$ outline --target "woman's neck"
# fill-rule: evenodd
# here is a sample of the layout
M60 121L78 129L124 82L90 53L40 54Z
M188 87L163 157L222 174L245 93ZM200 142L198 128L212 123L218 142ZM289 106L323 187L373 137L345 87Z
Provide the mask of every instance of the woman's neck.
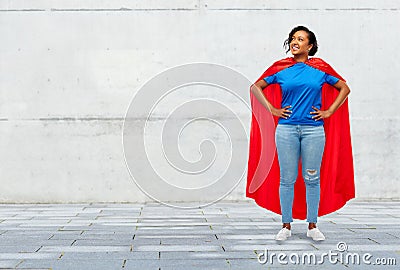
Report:
M294 55L293 57L296 62L303 62L303 63L307 61L308 59L308 55Z

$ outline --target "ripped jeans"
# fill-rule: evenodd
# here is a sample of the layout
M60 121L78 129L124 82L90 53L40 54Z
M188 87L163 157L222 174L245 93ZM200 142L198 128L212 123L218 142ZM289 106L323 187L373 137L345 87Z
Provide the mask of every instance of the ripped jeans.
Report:
M300 157L302 162L302 174L306 187L307 217L307 222L317 223L318 210L320 197L320 169L325 143L325 133L323 125L318 126L306 125L300 125L278 124L276 128L275 138L280 169L280 186L279 191L282 216L282 223L289 223L293 221L292 215L292 211L294 192L294 187L298 174L298 166Z

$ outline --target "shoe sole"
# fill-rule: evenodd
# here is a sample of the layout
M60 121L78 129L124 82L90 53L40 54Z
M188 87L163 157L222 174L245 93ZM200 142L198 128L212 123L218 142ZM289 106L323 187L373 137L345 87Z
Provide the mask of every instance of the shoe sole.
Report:
M288 236L284 239L279 239L273 238L277 241L285 241L286 240L290 237L292 236L290 235Z
M288 238L284 239L275 239L275 241L282 242L282 241L286 241L287 239Z
M325 240L325 238L323 239L316 239L312 238L312 236L307 235L307 237L308 237L315 241L321 241Z

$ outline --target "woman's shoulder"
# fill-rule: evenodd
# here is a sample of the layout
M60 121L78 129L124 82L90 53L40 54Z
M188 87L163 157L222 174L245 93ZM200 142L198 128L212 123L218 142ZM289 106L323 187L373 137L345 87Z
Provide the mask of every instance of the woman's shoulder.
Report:
M322 58L318 57L309 57L309 61L320 61L325 62Z
M325 68L332 69L331 65L321 58L315 57L311 57L313 58L309 58L308 63L312 65L318 66L319 67L325 69Z
M322 59L321 58L313 57L314 58L309 58L308 63L309 65L322 71L328 74L336 77L342 80L344 80L333 68L332 66Z
M268 76L270 76L277 73L282 70L292 65L293 65L293 59L289 57L282 59L276 61L265 70L258 80L259 80Z
M287 58L283 58L276 61L272 64L272 66L277 65L286 64L290 64L295 62L293 58L294 57L285 57Z
M292 57L286 57L288 58L284 58L276 61L267 69L277 70L281 70L287 67L291 66L296 63Z

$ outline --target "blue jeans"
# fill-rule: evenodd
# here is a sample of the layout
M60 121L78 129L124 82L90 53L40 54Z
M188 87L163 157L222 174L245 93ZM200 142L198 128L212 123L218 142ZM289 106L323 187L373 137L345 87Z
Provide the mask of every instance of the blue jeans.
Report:
M325 133L323 125L318 126L306 125L300 125L278 124L276 128L275 138L280 169L280 188L279 188L282 219L282 223L289 223L293 221L292 215L292 211L294 192L294 187L298 174L298 165L300 157L302 162L302 174L306 187L307 217L307 221L317 223L318 210L320 197L320 169L325 143Z

